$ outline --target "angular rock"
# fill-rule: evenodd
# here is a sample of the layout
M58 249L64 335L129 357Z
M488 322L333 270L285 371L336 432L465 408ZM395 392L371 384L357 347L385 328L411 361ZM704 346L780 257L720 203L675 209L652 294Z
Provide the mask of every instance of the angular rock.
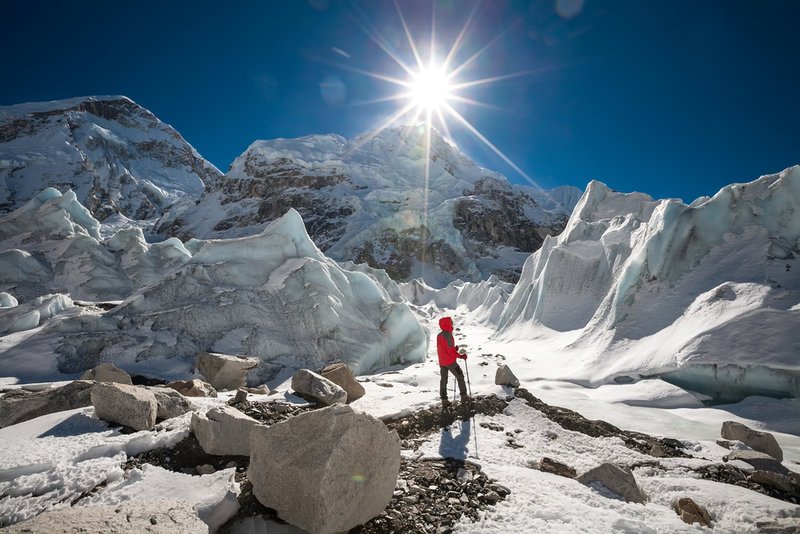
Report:
M90 392L95 383L87 381L74 381L61 387L51 388L34 392L22 390L13 390L6 393L0 400L0 428L2 428L51 413L83 407L91 405Z
M80 378L82 380L93 380L99 382L112 382L132 385L132 380L130 375L123 370L118 368L112 363L102 363L84 373Z
M235 395L232 399L227 402L230 405L238 404L247 400L248 392L244 389L238 389Z
M235 390L246 385L246 375L248 370L257 366L262 361L257 358L249 358L209 352L199 352L196 364L198 370L216 390Z
M639 488L631 471L626 467L620 467L616 465L608 463L603 463L580 476L577 480L583 484L588 485L592 482L598 482L608 489L625 499L628 502L633 502L642 503L646 502L647 498L643 491Z
M60 508L44 512L34 518L3 529L4 534L44 533L57 534L75 534L79 533L92 534L125 534L139 532L153 534L208 534L209 528L198 516L196 511L186 502L174 500L133 500L114 505L80 506Z
M221 455L250 455L250 435L253 428L259 425L258 421L246 415L237 409L227 406L210 409L206 414L192 414L192 429L203 450L208 454Z
M503 364L498 366L495 377L495 384L503 386L519 387L520 383L518 379L507 365Z
M198 379L194 379L190 380L179 380L168 383L167 386L177 391L187 397L217 397L217 391L209 384Z
M91 402L94 407L97 417L103 420L117 423L138 430L149 430L154 427L158 411L158 404L154 393L142 387L108 382L101 382L95 384L91 391Z
M576 478L577 474L575 469L567 465L552 459L545 457L543 457L539 463L538 466L541 471L569 478Z
M337 403L347 403L347 392L339 386L326 378L307 369L301 369L292 377L291 386L296 393L304 397L309 398L326 405L331 405Z
M400 465L400 441L396 432L388 430L382 422L367 414L354 412L350 406L333 406L317 410L309 411L269 427L257 426L251 434L251 457L247 478L252 482L254 495L265 506L275 509L281 519L315 534L329 534L345 531L369 520L382 512L393 497Z
M240 388L248 393L262 395L269 395L270 391L269 387L265 384L263 384L257 387L246 387Z
M690 498L686 497L672 501L672 507L685 523L689 524L698 523L704 527L710 527L712 522L710 515L706 508L698 504Z
M365 388L355 379L347 365L343 363L336 363L325 367L322 371L322 376L339 386L347 392L347 404L362 397L365 395Z
M757 470L767 471L786 475L789 471L781 462L768 454L759 451L743 450L736 450L723 457L724 461L740 460L749 464Z
M741 441L746 445L754 450L768 454L779 461L783 461L783 453L775 438L771 433L754 430L740 423L732 421L725 421L722 426L721 433L722 438Z
M188 400L179 392L169 387L147 387L155 396L157 403L157 420L163 420L168 419L182 415L190 411L191 406Z
M769 471L764 471L756 470L748 476L748 480L759 484L763 486L772 488L787 493L798 493L798 489L796 489L790 477L785 475Z

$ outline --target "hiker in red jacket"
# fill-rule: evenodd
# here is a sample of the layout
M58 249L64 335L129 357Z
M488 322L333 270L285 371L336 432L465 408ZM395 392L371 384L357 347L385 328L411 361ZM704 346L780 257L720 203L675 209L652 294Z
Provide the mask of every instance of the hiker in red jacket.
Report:
M439 320L439 324L441 331L437 337L437 349L441 375L440 382L440 394L443 404L449 403L447 392L448 374L453 373L457 380L462 401L467 403L470 399L468 395L463 372L456 361L457 357L466 360L467 356L466 353L459 353L452 334L453 328L453 321L451 317L445 317Z

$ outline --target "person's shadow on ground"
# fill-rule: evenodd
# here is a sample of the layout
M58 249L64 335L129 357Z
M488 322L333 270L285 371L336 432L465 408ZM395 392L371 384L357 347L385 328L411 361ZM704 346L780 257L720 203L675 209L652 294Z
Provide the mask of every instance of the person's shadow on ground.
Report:
M471 434L471 420L465 420L463 421L457 421L452 424L441 429L441 433L439 451L440 456L444 458L449 457L457 459L465 460L467 456L468 450L467 446L469 442ZM457 432L454 436L454 430Z

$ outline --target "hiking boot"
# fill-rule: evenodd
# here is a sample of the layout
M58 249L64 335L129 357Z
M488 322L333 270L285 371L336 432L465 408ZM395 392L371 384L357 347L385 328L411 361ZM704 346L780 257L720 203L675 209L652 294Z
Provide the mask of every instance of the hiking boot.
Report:
M451 401L447 398L442 398L441 401L442 406L445 407L445 408L450 406L451 405Z

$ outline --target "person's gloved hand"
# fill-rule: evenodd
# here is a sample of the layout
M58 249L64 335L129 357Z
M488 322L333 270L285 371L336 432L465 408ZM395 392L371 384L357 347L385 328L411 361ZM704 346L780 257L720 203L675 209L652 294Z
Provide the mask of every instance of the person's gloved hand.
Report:
M466 352L461 352L458 357L464 360L468 359L467 358L467 356Z

